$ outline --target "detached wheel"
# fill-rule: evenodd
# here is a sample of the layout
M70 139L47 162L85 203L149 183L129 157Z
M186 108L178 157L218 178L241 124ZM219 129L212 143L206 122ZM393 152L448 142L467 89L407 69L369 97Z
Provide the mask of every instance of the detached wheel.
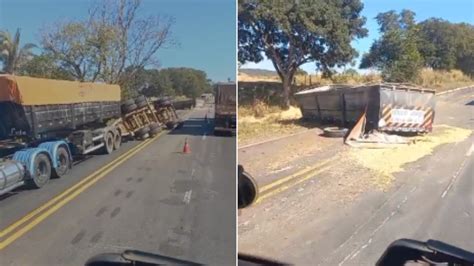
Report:
M109 131L105 133L104 139L104 143L103 152L106 154L110 154L113 152L114 148L114 134L111 132Z
M136 131L135 135L139 138L141 139L145 139L149 137L150 129L148 126L144 126L146 127L140 128L140 129Z
M31 180L31 185L35 188L40 188L47 184L50 179L51 175L51 164L48 157L44 154L38 154L35 158L34 163L34 167Z
M57 151L56 162L57 160L58 166L54 169L53 170L53 176L57 178L61 177L65 175L69 172L70 166L71 163L69 154L66 148L62 146L60 146Z
M327 127L323 129L323 135L327 137L335 138L339 138L343 137L347 134L348 130L347 128L331 127Z

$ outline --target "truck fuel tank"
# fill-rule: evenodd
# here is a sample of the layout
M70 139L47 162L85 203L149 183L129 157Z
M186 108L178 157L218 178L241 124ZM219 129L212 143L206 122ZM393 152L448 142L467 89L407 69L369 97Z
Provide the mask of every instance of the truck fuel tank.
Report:
M25 169L23 165L19 162L11 160L8 161L0 162L0 191L2 191L9 188L14 185L19 183L24 177L25 173Z

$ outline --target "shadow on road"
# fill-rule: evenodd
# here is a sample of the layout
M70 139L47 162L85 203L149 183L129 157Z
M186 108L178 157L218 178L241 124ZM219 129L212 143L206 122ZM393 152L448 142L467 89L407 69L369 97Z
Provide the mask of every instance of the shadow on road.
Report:
M170 135L181 135L196 136L200 136L206 134L208 135L213 133L212 132L214 127L214 119L207 119L207 121L203 118L192 118L194 119L189 119L183 122L185 123L180 127L175 129L168 133Z

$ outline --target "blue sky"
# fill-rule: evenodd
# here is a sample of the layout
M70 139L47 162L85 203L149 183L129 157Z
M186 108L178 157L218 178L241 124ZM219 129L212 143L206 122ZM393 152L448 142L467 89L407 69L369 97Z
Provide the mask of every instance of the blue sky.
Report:
M161 14L173 16L176 22L173 28L174 37L179 41L180 45L174 48L159 51L157 55L162 68L167 67L192 67L206 71L209 77L215 81L226 81L228 77L235 81L236 56L235 17L235 0L143 0L140 13L144 15L155 14ZM74 19L80 20L86 17L91 1L87 0L0 0L0 29L5 29L13 33L17 28L21 28L22 43L30 42L39 43L39 30L44 26L59 21Z
M403 9L409 9L415 12L417 21L421 21L431 17L438 17L455 23L464 22L474 24L474 0L363 0L364 6L362 13L367 19L366 27L369 31L368 37L354 41L352 46L359 51L359 56L355 68L357 68L360 57L363 53L368 51L374 39L377 39L379 35L378 30L378 25L374 18L378 13L393 10L400 11ZM274 70L274 68L268 59L257 64L252 63L248 63L242 66L244 68L258 68ZM309 73L314 73L314 64L309 63L301 67Z

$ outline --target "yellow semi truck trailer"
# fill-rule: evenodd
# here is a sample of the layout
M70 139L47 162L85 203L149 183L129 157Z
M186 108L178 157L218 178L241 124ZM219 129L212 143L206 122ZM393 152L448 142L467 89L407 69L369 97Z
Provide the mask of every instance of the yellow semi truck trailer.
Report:
M127 136L143 139L158 133L167 121L160 121L154 108L143 96L122 102L120 86L114 85L34 78L11 75L0 75L0 196L24 184L29 184L37 188L44 186L53 175L59 177L67 174L72 165L74 158L99 151L108 154L119 148L122 141L122 137Z

